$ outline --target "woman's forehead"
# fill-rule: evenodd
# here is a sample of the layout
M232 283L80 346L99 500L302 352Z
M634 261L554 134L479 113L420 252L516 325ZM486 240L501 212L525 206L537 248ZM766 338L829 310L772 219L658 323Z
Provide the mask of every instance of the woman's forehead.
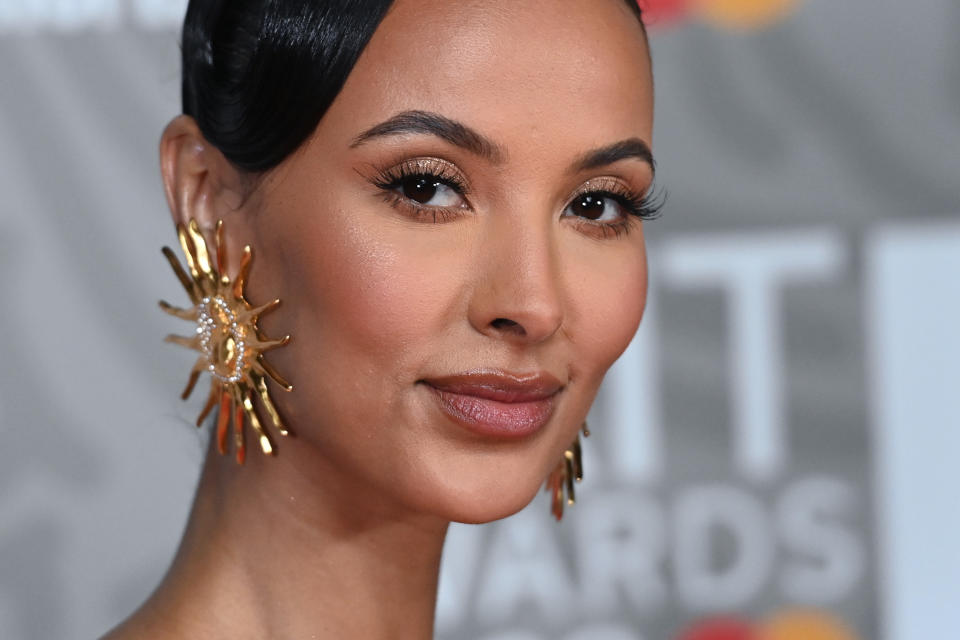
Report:
M509 135L510 126L518 126L526 137L563 128L598 127L591 137L612 139L636 135L648 140L652 117L652 80L645 36L635 16L618 0L490 0L483 2L450 2L443 0L397 0L356 65L340 97L351 119L374 123L400 112L420 109L440 113L488 131L499 129Z
M402 60L430 67L452 63L458 64L462 73L495 61L509 61L512 68L500 67L499 72L522 70L544 74L562 71L571 75L595 70L597 65L649 65L644 29L622 0L492 0L451 2L447 0L396 0L368 45L369 55L400 56Z

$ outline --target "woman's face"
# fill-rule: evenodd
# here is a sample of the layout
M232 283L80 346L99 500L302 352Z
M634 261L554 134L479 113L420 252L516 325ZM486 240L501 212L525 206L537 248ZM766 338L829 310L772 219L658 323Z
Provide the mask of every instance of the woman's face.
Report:
M279 296L284 304L261 321L268 335L292 334L290 345L267 356L296 389L273 394L297 438L279 442L279 455L404 507L454 520L485 521L509 515L527 504L577 433L606 370L626 348L642 318L647 280L643 230L636 212L654 176L648 155L652 123L652 84L648 54L641 26L621 0L494 0L478 3L438 0L397 0L309 142L267 177L246 208L227 221L232 235L253 245L256 253L248 294L254 305ZM603 425L594 425L597 438L604 438Z

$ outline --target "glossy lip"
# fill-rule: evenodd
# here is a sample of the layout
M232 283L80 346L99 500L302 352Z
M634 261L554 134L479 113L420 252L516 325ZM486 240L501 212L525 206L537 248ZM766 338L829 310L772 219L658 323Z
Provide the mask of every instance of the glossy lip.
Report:
M485 369L453 375L420 380L434 393L441 411L454 421L474 433L485 436L507 438L521 438L533 434L543 428L553 414L556 396L565 387L556 377L546 372L519 374L493 369Z

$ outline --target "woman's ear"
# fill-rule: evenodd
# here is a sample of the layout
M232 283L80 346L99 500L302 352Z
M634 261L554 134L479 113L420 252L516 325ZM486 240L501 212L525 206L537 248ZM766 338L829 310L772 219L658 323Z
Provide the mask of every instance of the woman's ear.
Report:
M240 171L232 165L220 151L205 139L193 117L182 115L173 119L163 132L160 143L160 164L166 197L174 222L185 225L194 218L206 235L230 212L240 208L244 200L244 179Z

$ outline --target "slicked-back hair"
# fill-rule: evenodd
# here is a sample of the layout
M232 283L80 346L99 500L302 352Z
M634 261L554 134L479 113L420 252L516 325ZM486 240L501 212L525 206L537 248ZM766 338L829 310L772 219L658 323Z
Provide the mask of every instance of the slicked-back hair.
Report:
M182 31L182 112L194 118L205 138L235 166L254 174L274 168L304 143L338 95L361 54L394 0L190 0ZM624 0L640 19L638 0Z

